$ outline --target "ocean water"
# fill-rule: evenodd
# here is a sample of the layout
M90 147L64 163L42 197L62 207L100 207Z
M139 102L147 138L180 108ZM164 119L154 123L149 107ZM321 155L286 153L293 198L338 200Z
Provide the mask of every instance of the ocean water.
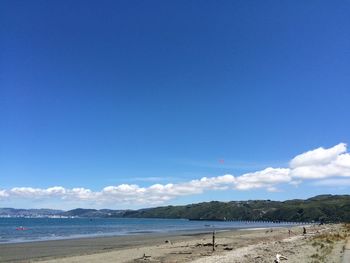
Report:
M280 224L264 222L227 222L205 221L192 221L180 219L150 219L116 218L107 219L97 218L5 218L0 218L0 243L12 243L34 241L65 239L102 236L134 235L148 233L168 233L182 231L206 232L214 230L236 229L255 228L266 228L282 226L286 226L287 224Z

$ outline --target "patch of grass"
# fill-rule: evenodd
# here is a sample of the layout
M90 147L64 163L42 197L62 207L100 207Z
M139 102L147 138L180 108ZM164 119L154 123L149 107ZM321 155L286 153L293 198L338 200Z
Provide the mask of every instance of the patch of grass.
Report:
M319 246L320 244L320 242L314 241L312 244L313 247Z
M329 244L335 243L333 242L335 241L328 239L330 238L326 238L325 242Z
M336 243L340 242L345 240L350 232L350 223L349 225L336 232L329 232L320 234L316 236L312 237L310 241L312 246L315 247L317 252L311 255L312 262L315 263L327 263L327 258L332 252Z

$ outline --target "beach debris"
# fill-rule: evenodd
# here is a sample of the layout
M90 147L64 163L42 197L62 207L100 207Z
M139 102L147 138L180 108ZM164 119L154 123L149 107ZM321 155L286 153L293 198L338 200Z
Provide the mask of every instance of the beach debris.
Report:
M203 244L198 244L198 246L213 246L213 243L205 243Z
M165 244L166 243L171 245L173 243L169 240L165 240Z
M183 254L192 254L192 252L190 251L180 251L178 252L172 252L169 254L180 254L178 255Z
M145 252L142 257L138 259L145 260L147 260L151 258L151 256L150 255L146 255Z
M222 250L225 250L230 251L234 249L231 247L226 247Z
M276 258L274 262L276 263L280 263L282 259L283 260L288 260L287 257L284 256L280 254L276 254Z

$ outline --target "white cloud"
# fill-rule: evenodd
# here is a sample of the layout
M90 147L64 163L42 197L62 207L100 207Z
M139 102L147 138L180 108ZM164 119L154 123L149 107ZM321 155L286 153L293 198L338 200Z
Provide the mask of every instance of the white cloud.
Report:
M41 197L60 196L66 193L66 191L63 187L58 186L52 187L45 189L26 187L15 187L8 191L4 191L7 196L24 197L37 197L35 198Z
M291 168L291 176L295 178L308 179L318 179L337 176L350 177L350 154L345 151L347 151L346 144L341 143L329 149L320 148L307 152L297 156L292 160L290 164Z
M8 193L4 190L0 190L0 201L2 197L3 198L8 197Z
M245 190L257 188L266 188L271 189L274 185L282 183L287 183L291 181L291 178L289 174L290 170L287 168L272 168L270 167L263 170L252 173L248 173L241 176L237 177L236 184L235 188L239 190Z
M21 198L29 198L34 199L43 198L58 197L64 200L90 201L98 203L115 203L117 200L125 203L150 204L159 204L177 197L202 193L206 190L218 190L227 189L228 187L232 188L235 182L235 177L231 175L225 175L211 178L204 177L198 180L190 180L192 181L176 184L155 184L148 187L141 187L135 184L123 184L115 186L108 186L97 192L84 188L79 188L67 189L57 186L45 189L26 187L18 187L7 190L0 190L0 198L6 198L10 197Z
M90 190L91 189L81 188L75 188L71 189L67 189L66 188L65 193L61 193L64 195L67 194L68 196L69 197L73 199L86 200L90 200L97 197L98 193L96 193Z
M321 147L314 150L309 151L305 153L298 155L292 159L290 163L290 167L293 168L305 166L321 165L325 165L335 159L341 154L342 154L347 151L346 150L346 144L342 143L338 144L333 147L328 149L325 149Z
M114 186L106 186L100 191L95 191L85 188L76 188L68 189L61 186L56 186L45 189L28 187L17 187L10 189L0 189L0 200L13 198L22 199L44 199L57 198L68 202L79 202L91 205L96 204L103 205L120 203L124 204L141 205L150 205L161 204L178 197L199 194L209 190L241 190L264 189L271 192L280 191L278 186L281 184L300 185L304 179L324 179L316 185L322 186L338 184L349 185L347 180L342 182L338 177L350 177L350 155L347 151L347 147L345 143L341 143L328 149L320 148L306 152L295 157L290 161L290 167L284 168L274 168L270 167L259 171L244 174L236 177L230 174L214 177L205 177L180 183L156 184L146 187L142 187L136 184L122 184Z

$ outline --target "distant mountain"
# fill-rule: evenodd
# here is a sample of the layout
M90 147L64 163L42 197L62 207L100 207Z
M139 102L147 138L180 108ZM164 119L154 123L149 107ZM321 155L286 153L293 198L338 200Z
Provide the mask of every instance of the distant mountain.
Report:
M125 211L126 210L117 210L103 209L99 210L93 209L88 209L78 208L76 209L75 209L60 213L60 215L70 217L104 217L102 218L109 217L121 217L124 215Z
M51 217L55 216L70 217L81 217L118 218L122 217L127 218L178 218L194 220L249 220L282 221L307 222L315 221L332 222L350 222L350 195L320 195L304 200L298 199L285 201L257 200L222 202L215 201L181 206L170 206L133 210L87 209L79 208L67 211L44 209L24 209L0 208L0 217L6 216L17 217Z
M44 209L23 209L5 208L0 208L0 217L47 217L57 215L63 212L62 210Z
M0 217L93 217L97 218L116 217L122 217L126 210L117 210L103 209L99 210L93 209L87 209L79 208L67 211L60 210L46 209L24 209L4 208L0 208Z

